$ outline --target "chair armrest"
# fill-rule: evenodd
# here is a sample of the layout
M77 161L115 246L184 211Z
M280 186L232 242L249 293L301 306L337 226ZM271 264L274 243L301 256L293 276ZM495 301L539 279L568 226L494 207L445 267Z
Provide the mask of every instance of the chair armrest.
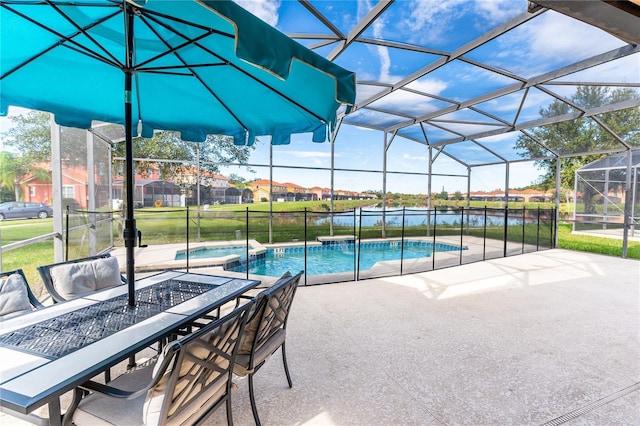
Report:
M150 388L153 383L148 383L144 388L134 391L127 391L111 386L103 384L93 381L88 381L79 386L79 388L93 392L102 394L111 397L125 399L134 399L146 393Z
M252 299L255 297L253 296L248 295L244 294L242 294L237 297L239 299L243 298L241 299Z

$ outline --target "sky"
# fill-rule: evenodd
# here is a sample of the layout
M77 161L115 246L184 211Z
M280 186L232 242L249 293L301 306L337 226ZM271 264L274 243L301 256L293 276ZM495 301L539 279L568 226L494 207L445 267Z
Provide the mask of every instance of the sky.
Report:
M528 3L522 0L397 1L362 35L370 37L409 42L441 51L451 51L479 36L487 30L525 11ZM547 12L540 17L471 52L468 57L527 78L538 75L571 63L625 45L620 40L585 24L554 12ZM347 52L336 59L337 64L356 72L358 81L396 82L423 66L429 56L385 47L353 44ZM460 62L453 62L410 84L411 88L455 100L464 100L515 82L510 78L487 72ZM336 144L335 168L354 168L369 169L382 169L383 133L350 126L342 126ZM239 2L254 14L288 34L321 32L323 28L314 17L301 12L298 2L272 0ZM479 140L512 163L509 167L509 186L515 188L530 185L539 179L541 172L533 162L516 162L523 157L513 147L518 134L512 133ZM565 81L639 82L640 78L640 57L634 56L564 77ZM387 171L426 172L429 150L423 145L397 137L387 152ZM304 161L318 167L330 167L330 152L324 147L298 142L288 146L274 148L274 164L297 164ZM346 2L311 2L345 34L371 6L372 2L362 0ZM433 173L459 175L451 178L434 177L431 191L440 191L443 186L450 192L467 190L467 169L443 155L434 162ZM377 103L377 107L398 110L412 114L428 112L443 106L442 102L413 98L410 93L399 91ZM472 167L471 190L490 191L505 187L506 169L504 165ZM497 161L496 157L469 142L452 145L448 150L469 165ZM554 100L550 95L534 88L530 90L518 120L529 121L539 118L539 110ZM389 174L387 180L388 191L425 192L427 177ZM517 93L505 99L489 101L481 105L484 110L510 121L523 96ZM338 185L357 190L366 190L375 185L381 188L381 178L373 174L349 173L342 173ZM289 171L287 176L304 186L312 184L319 174ZM431 141L450 138L451 134L436 128L429 128ZM366 99L379 89L358 85L358 100ZM363 121L371 119L386 120L382 115L360 110ZM576 88L555 86L554 91L568 97ZM441 118L472 120L477 117L464 117L461 111ZM333 45L315 51L326 56L332 49Z
M526 11L527 0L400 0L388 8L362 36L416 44L441 52L450 52L482 35L486 31ZM624 45L620 40L590 26L553 12L546 13L469 53L467 57L520 76L528 78ZM371 105L410 114L424 114L447 105L436 97L462 101L513 83L511 77L488 72L459 61L454 61L410 84L410 88L432 94L433 98L417 97L406 91L399 91ZM334 186L338 189L358 191L382 189L384 133L343 124L335 143L335 167ZM390 47L353 43L335 62L355 72L358 82L397 82L439 57L431 54L404 51ZM330 187L331 144L312 143L310 135L294 135L291 145L273 146L273 180L280 182L293 182L306 187L317 186ZM428 147L400 136L393 140L387 151L387 190L392 192L423 193L427 191ZM236 1L273 26L288 34L327 33L327 28L297 2L288 0ZM519 162L523 154L512 148L518 134L512 133L479 140L497 154L512 162L509 168L509 187L514 188L530 185L538 179L541 173L532 162ZM565 81L585 81L638 82L640 78L640 54L564 77ZM343 33L347 34L375 3L367 0L330 2L311 1ZM432 191L467 192L467 168L444 155L439 155L433 165ZM506 167L501 165L471 167L471 191L489 191L505 188ZM469 141L447 147L447 151L471 166L498 161L496 156ZM523 99L519 92L508 97L483 103L478 107L505 120L513 120L513 112ZM553 97L533 87L529 92L518 121L530 121L539 117L539 110L553 101ZM221 174L238 174L248 179L269 178L268 167L253 167L251 173L244 168L221 168ZM261 137L249 161L253 164L269 165L268 137ZM388 116L360 109L349 118L360 121L375 120L380 124L390 125ZM452 133L431 126L428 130L431 143L452 138ZM445 120L482 121L471 113L458 111L439 118ZM380 87L358 84L357 101L369 98ZM487 130L487 126L467 124L450 124L449 129L462 132ZM555 92L568 97L576 87L554 86ZM325 57L335 48L333 44L314 50ZM412 126L402 131L414 137L420 129ZM8 120L0 116L0 132L6 129ZM309 47L318 40L298 40ZM286 167L312 167L312 171ZM10 115L20 111L10 107Z

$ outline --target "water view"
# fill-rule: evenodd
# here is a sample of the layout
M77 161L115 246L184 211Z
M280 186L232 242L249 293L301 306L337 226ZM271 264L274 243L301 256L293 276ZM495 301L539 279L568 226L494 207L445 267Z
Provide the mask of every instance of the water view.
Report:
M468 221L473 226L484 226L485 214L469 214L468 209L463 217L460 210L431 210L416 208L406 208L404 212L404 227L434 225L453 225ZM334 216L334 224L340 226L361 226L365 227L378 226L383 222L383 209L370 207L365 209L357 209L352 212L339 213ZM384 213L384 220L387 225L401 227L403 223L403 209L387 209ZM486 218L486 226L503 225L505 220L503 211L488 210ZM507 225L514 225L522 222L521 218L508 217ZM316 221L316 225L328 222L331 218L327 217Z
M359 263L360 270L371 269L377 262L431 257L433 252L456 251L460 250L459 246L437 243L417 241L405 241L403 251L400 241L385 241L383 242L372 242L360 244L360 253L358 257L358 245L344 242L337 244L307 247L307 263L305 269L305 252L304 247L295 247L268 249L264 257L250 262L249 272L253 274L271 276L279 276L286 270L293 271L306 270L307 275L319 275L354 271ZM238 272L243 272L247 269L244 264L232 269ZM463 246L462 250L467 250Z

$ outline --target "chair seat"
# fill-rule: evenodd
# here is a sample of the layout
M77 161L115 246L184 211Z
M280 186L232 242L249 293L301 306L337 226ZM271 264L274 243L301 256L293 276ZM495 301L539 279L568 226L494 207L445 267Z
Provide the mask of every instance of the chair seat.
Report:
M94 381L87 381L74 390L74 398L69 408L65 422L72 419L76 425L164 425L168 426L201 424L214 410L226 404L228 425L233 425L230 393L232 370L248 313L254 304L250 301L221 318L212 321L201 328L167 345L155 363L123 375L105 385ZM85 389L93 393L87 397L82 398Z
M262 347L257 350L254 355L253 363L256 367L261 364L281 346L286 341L286 329L279 329ZM236 363L233 370L234 374L241 376L245 376L253 372L253 369L249 369L250 358L250 354L246 354L238 353L236 357Z
M142 416L145 399L145 394L139 397L131 400L125 400L113 398L98 394L92 394L82 399L82 404L76 409L73 420L75 424L79 426L88 425L94 426L115 425L111 420L116 419L121 425L133 426L144 425ZM129 391L134 391L144 387L151 380L154 364L122 375L109 383L110 386ZM113 416L116 411L119 416Z
M143 414L147 410L148 419L160 420L150 412L161 410L162 398L153 398L149 401L146 394L130 400L109 397L99 394L92 394L82 400L82 404L76 409L73 420L77 426L124 426L148 426L155 423L144 423ZM108 385L127 391L135 391L144 387L152 379L154 364L150 366L125 374L112 381ZM202 408L206 410L208 400L215 401L225 393L226 380L220 380L200 396ZM199 412L191 413L186 411L177 416L170 419L168 425L190 424L189 419L194 416L200 416Z

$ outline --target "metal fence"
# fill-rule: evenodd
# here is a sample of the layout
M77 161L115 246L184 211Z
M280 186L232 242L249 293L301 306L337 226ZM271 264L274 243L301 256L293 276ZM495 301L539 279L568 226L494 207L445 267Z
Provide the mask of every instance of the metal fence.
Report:
M556 226L554 209L460 209L438 210L414 209L364 209L335 213L323 211L268 212L245 210L225 211L185 208L181 209L142 209L136 211L137 226L143 236L139 243L152 252L150 265L137 261L135 266L148 271L172 268L198 268L204 266L219 266L227 269L227 273L258 278L265 276L279 276L287 270L305 270L304 284L328 283L415 273L546 249L554 247ZM35 267L28 267L32 257L38 258L34 265L54 262L53 240L62 240L64 247L63 258L67 260L88 256L113 248L122 248L122 215L117 211L92 212L84 210L70 210L64 215L62 235L51 233L24 240L9 240L9 236L1 235L0 263L3 269L24 268L31 282L37 283L39 279ZM224 254L231 248L236 251L232 254ZM206 253L213 246L213 254Z
M200 210L187 208L178 210L145 210L136 213L137 226L141 231L143 245L166 245L165 260L158 258L158 269L166 268L167 262L182 259L186 268L222 265L227 271L248 276L279 276L287 270L305 270L304 284L328 283L409 274L552 248L555 241L555 209L463 209L433 210L404 208L400 209L364 209L335 213L305 210L289 212L235 211ZM116 245L123 243L116 238ZM147 271L154 268L146 265Z

